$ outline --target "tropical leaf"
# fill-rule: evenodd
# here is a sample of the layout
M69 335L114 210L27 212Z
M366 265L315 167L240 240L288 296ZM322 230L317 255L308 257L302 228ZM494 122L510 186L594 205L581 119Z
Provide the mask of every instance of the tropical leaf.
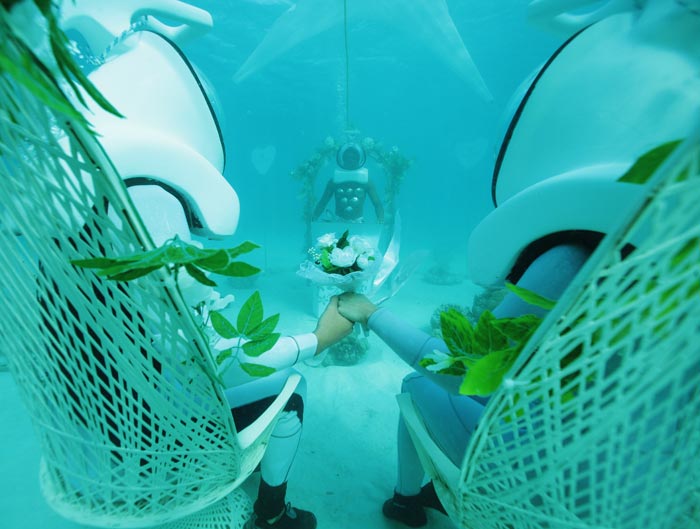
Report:
M262 323L263 317L263 307L261 298L259 292L255 291L245 302L241 308L237 318L237 327L242 335L247 336L249 332Z
M246 333L246 337L252 340L258 340L272 333L276 327L279 321L280 315L276 314L266 319L261 323L253 329Z
M496 318L490 311L485 310L481 315L474 330L473 337L474 335L473 352L482 352L485 354L491 351L504 349L510 346L508 336L495 324Z
M451 308L440 314L440 320L442 335L445 342L450 352L454 355L471 355L474 351L474 331L471 322L462 314L453 308Z
M210 279L205 273L195 266L190 263L184 265L185 269L192 278L203 285L213 287L217 286L217 283Z
M645 184L654 173L670 155L681 142L683 140L673 140L660 145L647 152L637 159L630 169L622 176L617 181L638 184Z
M71 260L70 262L75 266L86 268L97 269L103 269L112 267L121 261L109 258L95 258L81 259Z
M229 320L223 316L219 311L212 311L210 314L210 320L213 328L222 338L227 339L237 338L241 335Z
M228 348L218 353L215 360L216 360L217 365L221 365L222 363L233 355L234 348Z
M236 261L228 264L226 267L217 269L212 268L202 267L218 274L230 277L247 277L259 273L260 269L247 263L240 261Z
M509 348L504 350L492 352L480 359L471 366L467 372L463 380L459 390L461 394L470 395L487 396L492 394L500 385L504 376L513 364L517 356L518 351L514 348Z
M116 281L129 281L145 276L161 267L159 266L154 266L152 267L148 267L136 268L113 274L106 274L101 272L97 275L105 275L108 279Z
M245 354L250 357L257 357L270 350L277 342L280 336L280 333L272 333L259 340L254 340L247 342L242 345L242 348Z
M549 311L555 306L556 302L529 290L509 282L506 282L506 288L527 303Z
M536 315L530 314L526 314L512 318L503 318L495 319L491 322L502 333L512 341L517 343L521 343L527 341L541 323L542 318Z
M268 376L277 371L271 367L258 364L248 363L241 362L240 365L243 370L250 375L256 377L263 377Z

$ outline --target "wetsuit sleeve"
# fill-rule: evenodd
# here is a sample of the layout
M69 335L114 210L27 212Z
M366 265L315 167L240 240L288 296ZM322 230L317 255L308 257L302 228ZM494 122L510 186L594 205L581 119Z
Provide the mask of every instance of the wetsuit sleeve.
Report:
M409 365L447 390L452 393L458 393L461 377L437 374L420 367L419 362L422 357L435 350L448 353L445 342L411 326L384 308L380 308L371 315L367 325L395 352ZM558 299L590 255L590 250L582 245L571 244L557 246L538 257L523 275L518 285L554 300ZM524 314L536 314L544 316L545 311L526 303L514 294L510 293L493 312L496 317L513 317Z
M391 349L411 367L452 393L458 393L462 378L449 375L441 375L427 370L419 365L419 361L427 354L435 350L442 352L448 352L445 342L441 339L431 336L427 333L408 324L389 310L385 308L380 308L372 314L368 320L368 327L380 337Z

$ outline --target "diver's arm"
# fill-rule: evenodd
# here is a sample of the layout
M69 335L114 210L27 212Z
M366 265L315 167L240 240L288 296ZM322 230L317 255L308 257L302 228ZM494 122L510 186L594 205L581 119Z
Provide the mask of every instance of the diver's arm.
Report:
M312 216L312 220L316 220L320 216L324 210L327 204L333 195L335 188L335 186L331 179L329 180L322 196L317 204Z
M382 202L377 192L375 187L371 181L368 184L367 193L374 207L377 220L380 224L384 222L384 211Z
M386 309L378 308L367 319L368 326L395 352L412 367L452 393L458 393L461 377L436 374L420 366L419 362L426 355L436 350L443 353L449 353L445 342L409 325ZM567 244L554 247L535 259L518 282L519 286L554 300L558 299L583 265L590 254L590 250L583 245ZM544 316L546 311L540 308L527 303L513 293L509 293L493 312L496 317L514 317L525 314L533 314Z

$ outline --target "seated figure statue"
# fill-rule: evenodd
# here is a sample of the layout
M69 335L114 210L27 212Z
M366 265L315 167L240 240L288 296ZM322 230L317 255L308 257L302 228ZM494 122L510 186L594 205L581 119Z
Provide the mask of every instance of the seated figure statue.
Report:
M382 223L384 219L384 213L382 204L374 185L370 180L367 168L363 167L366 159L364 151L357 143L347 143L339 148L337 155L337 166L332 177L328 182L322 196L313 213L312 220L317 220L323 213L331 197L335 197L335 213L329 212L324 220L335 221L364 222L364 201L368 196L372 203L375 211L377 222Z

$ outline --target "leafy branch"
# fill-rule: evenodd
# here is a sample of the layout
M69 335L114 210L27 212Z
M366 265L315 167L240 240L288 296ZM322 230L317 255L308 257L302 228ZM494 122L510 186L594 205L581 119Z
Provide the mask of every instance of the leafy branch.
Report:
M203 249L183 241L177 235L156 249L115 258L104 257L72 260L74 266L96 270L97 275L115 281L131 281L147 275L165 266L175 277L183 267L193 279L207 286L213 287L217 284L207 276L206 271L232 277L245 277L258 273L260 269L237 259L238 257L260 247L249 241L233 248L223 249ZM260 294L256 290L241 308L235 325L228 320L218 311L211 311L208 315L208 319L216 333L224 339L238 339L238 344L219 353L214 360L220 366L237 352L239 347L248 357L258 357L273 347L279 339L280 333L274 332L279 320L279 313L263 319L263 306ZM275 372L275 368L248 362L240 362L241 368L252 376L266 376ZM203 321L201 327L206 327L208 321Z
M541 317L531 314L506 318L497 318L488 310L483 312L474 326L464 314L453 308L439 314L442 335L448 349L448 353L436 351L421 360L420 365L431 371L464 377L459 389L461 394L487 396L493 393L500 385L505 375L515 362L521 352L542 321ZM513 284L507 284L507 288L530 304L549 310L553 307L555 302L528 290Z
M77 111L60 88L62 79L69 86L75 97L83 106L87 106L82 90L105 110L119 117L123 117L98 90L81 70L74 60L69 49L69 40L59 25L55 12L57 8L55 2L48 0L32 0L34 5L45 22L45 30L40 25L33 27L15 28L9 16L12 10L25 8L29 0L22 2L15 0L0 0L0 33L4 37L0 44L0 74L7 74L49 108L69 118L77 121L90 130L90 125L81 113ZM39 51L35 52L22 37L26 32L46 32L42 37L53 56L41 56Z
M236 326L218 311L212 312L210 316L212 325L215 331L224 339L238 339L238 346L221 351L216 358L217 364L221 365L226 360L236 354L239 347L248 357L258 357L273 347L280 337L280 333L274 332L279 320L279 314L275 314L267 318L263 318L263 307L260 295L256 290L242 306L237 317ZM241 368L252 376L266 376L275 372L274 368L256 363L240 362Z
M183 241L177 235L156 249L115 258L104 257L72 260L74 266L98 270L96 275L118 281L129 281L146 275L160 268L165 267L176 275L182 267L193 279L207 286L218 286L215 282L206 276L206 271L231 277L246 277L258 273L260 269L242 261L236 260L236 258L259 247L255 243L245 242L233 248L223 249L203 249Z

